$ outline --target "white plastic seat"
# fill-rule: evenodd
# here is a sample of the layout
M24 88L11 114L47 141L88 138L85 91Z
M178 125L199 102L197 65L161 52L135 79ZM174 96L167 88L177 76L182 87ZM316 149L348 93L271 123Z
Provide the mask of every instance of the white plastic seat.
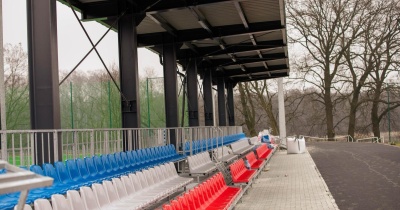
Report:
M216 155L218 160L225 163L230 162L237 159L237 155L233 154L232 150L228 147L226 146L222 146L220 147L219 147L213 151Z
M72 210L81 210L86 209L83 201L78 191L74 190L71 190L67 191L67 199L69 203Z
M37 210L53 210L53 209L49 201L50 200L44 199L38 199L34 201L34 209Z
M95 195L90 187L80 187L80 192L84 205L85 203L86 210L100 210L100 207L96 199Z
M96 199L100 207L106 206L110 204L110 201L106 192L103 186L103 185L97 183L93 183L95 184L92 184L92 189Z
M190 173L193 174L207 174L217 169L214 163L212 162L208 152L203 152L190 157L188 157L189 169Z
M232 149L233 153L233 154L238 155L243 155L252 149L253 149L254 145L250 145L248 139L244 139L235 142L231 144L230 145Z
M128 195L135 193L135 189L133 184L128 176L122 176L121 178L121 182L122 181L124 185Z
M32 210L32 207L30 205L26 204L25 203L23 210ZM18 206L17 204L14 208L14 210L17 210Z
M53 208L53 210L70 210L71 208L70 204L66 198L65 199L64 195L58 194L53 194L51 197L51 201Z
M105 191L110 202L111 203L118 201L119 201L119 198L117 193L114 187L112 182L107 180L105 181L103 181L103 188Z

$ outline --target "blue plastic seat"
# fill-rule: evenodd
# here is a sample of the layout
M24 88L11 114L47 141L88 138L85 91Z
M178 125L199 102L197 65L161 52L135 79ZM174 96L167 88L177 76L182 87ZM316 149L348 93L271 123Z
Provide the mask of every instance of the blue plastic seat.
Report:
M120 167L117 162L115 158L114 154L108 154L107 156L109 161L111 165L111 166L116 173L116 174L121 175L127 174L126 173L126 172L123 167Z
M69 174L72 180L83 185L88 186L94 183L95 183L95 181L82 177L82 176L78 168L77 163L75 160L67 160L66 163L66 167Z
M79 189L81 186L85 186L85 183L80 182L76 181L73 180L68 172L68 171L65 164L63 162L59 161L58 161L54 163L54 166L59 178L62 183L67 184L71 186L75 189Z
M109 165L107 165L109 169L106 169L106 165L104 164L102 160L102 156L95 156L93 157L94 163L98 172L101 176L105 177L105 179L109 180L115 177L115 176L112 169L111 170Z
M75 160L78 169L83 179L85 179L89 181L97 183L102 181L101 180L97 180L97 179L98 178L91 174L90 173L88 169L84 160L80 158L78 158Z
M71 186L67 184L61 182L61 181L53 165L48 163L44 163L46 164L43 164L43 170L46 176L52 177L53 179L53 188L57 190L59 194L63 194L67 192L69 190L73 190L75 186Z
M97 181L100 181L107 180L107 176L104 174L102 174L98 173L97 167L95 165L93 157L85 157L84 160L88 171L91 177Z

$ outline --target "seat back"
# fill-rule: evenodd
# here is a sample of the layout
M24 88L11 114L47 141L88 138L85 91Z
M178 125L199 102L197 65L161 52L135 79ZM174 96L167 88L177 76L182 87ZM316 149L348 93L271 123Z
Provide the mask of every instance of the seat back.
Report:
M30 171L34 172L35 173L40 175L45 176L43 169L38 165L31 165L30 167Z
M80 158L77 158L76 160L76 164L78 169L80 173L83 178L86 178L90 176L90 174L87 168L86 164L84 160Z
M140 182L139 177L135 174L129 174L129 177L134 187L135 191L140 191L142 188L142 186Z
M122 152L120 153L121 157L121 158L124 163L125 167L128 167L132 165L131 161L130 160L127 156L127 153L129 152Z
M93 157L85 157L84 159L88 172L93 176L97 175L98 173L97 169L95 165Z
M107 180L108 181L103 181L103 187L107 195L110 202L111 203L115 201L119 200L119 198L114 186L112 182Z
M53 209L49 201L50 200L44 199L38 199L34 201L34 209L37 210L53 210Z
M125 168L126 166L124 162L121 157L121 152L116 152L114 155L115 159L117 163L120 168Z
M142 187L142 189L144 189L150 186L149 185L149 184L143 172L137 172L136 175L139 179L140 183Z
M65 199L64 195L57 194L53 194L51 197L51 201L53 209L54 210L70 210L71 208L70 204L66 198Z
M115 158L114 154L108 154L107 156L111 166L113 169L114 170L118 170L120 168Z
M71 178L67 170L66 166L63 162L59 161L58 161L54 163L55 168L58 175L58 178L59 176L61 182L70 182L71 180Z
M23 210L32 210L32 207L30 205L26 204L24 204ZM17 210L18 209L18 205L17 204L14 208L14 210Z
M93 184L92 185L92 189L96 199L100 207L108 205L110 202L110 201L106 192L103 185L101 184L95 183Z
M101 157L99 156L94 156L93 159L94 163L98 173L102 173L101 174L105 172L106 170L102 161Z
M78 191L74 190L71 190L67 191L67 199L69 203L72 210L82 210L86 209L83 201Z
M257 160L255 155L254 152L250 151L252 152L249 152L246 156L246 158L250 165L253 165Z
M108 171L112 171L112 169L113 171L112 166L109 160L108 155L101 155L100 157L105 170Z
M68 172L70 176L73 180L81 179L82 178L78 168L75 160L67 160L66 163L66 167Z
M127 193L125 188L122 182L119 178L114 178L112 179L113 185L117 193L119 198L121 199L127 196Z
M133 184L128 176L121 176L121 181L122 181L124 185L128 195L135 193L135 189Z
M134 161L136 165L140 165L141 163L141 161L136 151L132 151L130 152Z
M146 179L148 186L151 186L155 184L152 173L148 170L144 170L143 173L143 174Z
M53 165L48 163L44 163L46 164L43 164L43 168L45 175L53 178L54 179L53 184L56 184L60 182L60 179Z
M85 203L86 210L99 210L100 208L95 196L95 195L90 187L82 187L80 188L80 192L84 205Z

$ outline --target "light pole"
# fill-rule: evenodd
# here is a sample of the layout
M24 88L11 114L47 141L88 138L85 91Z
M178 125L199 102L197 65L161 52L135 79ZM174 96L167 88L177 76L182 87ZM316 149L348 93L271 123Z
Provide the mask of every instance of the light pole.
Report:
M391 142L391 132L390 117L390 94L389 87L389 83L387 83L387 94L388 110L387 114L388 116L388 128L389 142Z

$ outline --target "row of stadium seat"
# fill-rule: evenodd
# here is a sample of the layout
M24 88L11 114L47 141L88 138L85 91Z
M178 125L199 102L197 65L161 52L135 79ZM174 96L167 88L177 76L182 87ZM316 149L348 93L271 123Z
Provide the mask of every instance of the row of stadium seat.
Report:
M261 169L266 163L270 155L273 150L268 148L265 143L264 143L255 150L257 151L251 151L245 155L248 165L248 170L243 159L239 159L229 166L232 179L234 183L243 183L247 184L252 181L252 180L256 175L257 170ZM257 153L257 158L256 156Z
M201 152L208 151L214 149L223 145L228 145L241 139L246 138L245 134L244 133L240 133L238 134L228 135L220 138L216 138L206 139L201 140L187 141L184 146L184 150L186 155L193 155Z
M168 204L163 205L163 210L193 210L202 209L207 210L211 209L216 210L216 209L221 210L228 209L238 196L241 192L241 188L227 186L224 180L222 173L218 173L206 181L200 184L193 189L183 195L172 201Z
M192 156L188 156L188 160L189 170L190 174L207 174L217 169L216 168L214 161L213 163L208 152L204 152Z
M99 209L105 210L106 209L120 210L143 209L147 208L158 201L174 193L181 188L189 184L194 179L179 177L172 162L168 163L138 172L125 175L120 178L113 178L112 181L105 180L101 184L95 183L91 187L80 187L80 192L73 190L67 191L67 198L59 194L52 195L51 199L52 203L45 199L41 199L35 200L34 206L36 210L82 210L86 209L90 210Z
M59 162L53 164L43 164L43 168L37 165L31 165L30 170L40 175L53 177L54 181L53 185L49 187L41 188L30 190L27 198L26 203L31 203L35 200L41 198L49 199L54 194L64 194L69 190L76 190L83 186L89 186L94 183L98 183L104 180L110 180L113 178L158 165L169 162L179 161L187 156L177 154L174 145L168 145L164 146L156 147L124 152L119 152L112 154L89 157L83 159L79 158L75 160L67 160L66 164ZM0 196L0 209L9 209L17 204L20 192Z

